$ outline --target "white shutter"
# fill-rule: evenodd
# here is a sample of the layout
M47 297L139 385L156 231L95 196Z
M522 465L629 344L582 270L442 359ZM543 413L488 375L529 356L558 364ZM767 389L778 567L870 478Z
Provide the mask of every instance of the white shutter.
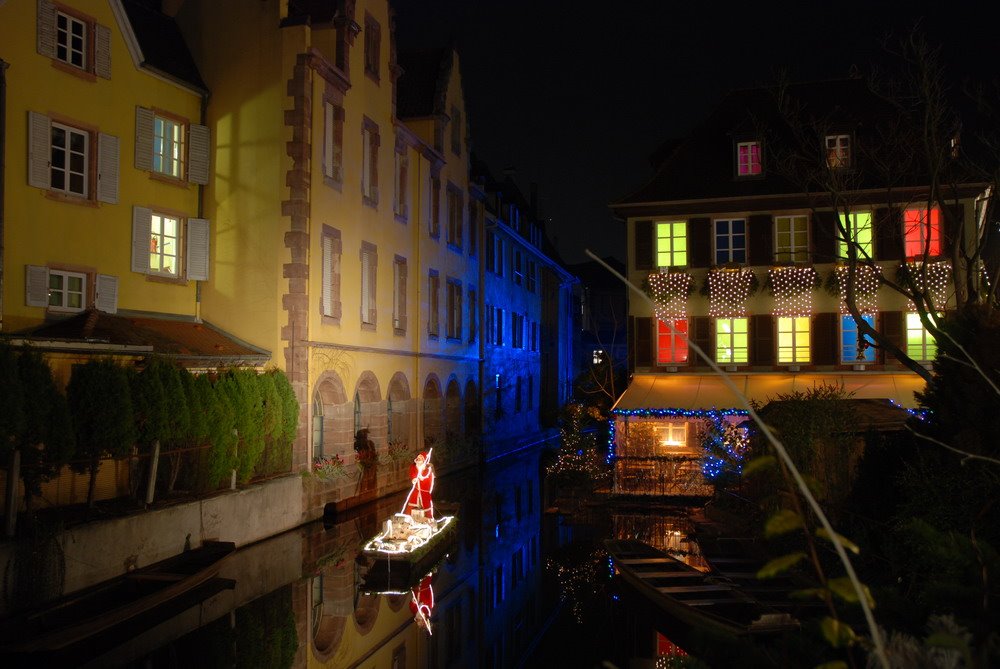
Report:
M154 114L152 110L138 106L136 106L135 154L135 165L136 169L147 171L152 170L152 163L154 124Z
M333 316L332 293L333 267L333 238L325 235L322 239L322 314L325 316Z
M56 11L53 3L48 0L38 0L37 7L37 50L39 54L51 58L56 58Z
M152 213L151 209L135 206L133 210L132 235L131 270L135 272L145 274L149 273L151 229L151 219Z
M204 281L209 279L209 258L210 228L209 221L205 219L190 218L187 224L187 279Z
M118 292L118 278L115 276L98 274L96 278L96 290L95 305L96 309L108 313L113 314L117 313Z
M50 188L51 121L47 116L34 112L29 112L29 159L28 182L30 186L46 189Z
M106 79L111 79L111 30L107 26L99 25L95 25L95 74L100 77Z
M119 193L119 139L115 136L100 133L98 148L98 176L97 199L102 202L117 204Z
M44 266L26 265L26 305L34 307L48 307L48 268Z
M204 125L191 124L189 130L189 154L188 179L192 184L207 185L209 181L210 130Z
M369 314L368 309L371 289L370 280L370 255L368 251L362 250L361 258L362 262L362 286L360 311L361 321L364 323L369 323Z

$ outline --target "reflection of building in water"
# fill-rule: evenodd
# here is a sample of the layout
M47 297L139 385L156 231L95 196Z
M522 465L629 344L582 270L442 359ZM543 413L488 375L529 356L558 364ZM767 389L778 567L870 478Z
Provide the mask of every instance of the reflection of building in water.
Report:
M690 520L682 517L665 517L660 515L638 514L614 514L612 518L613 528L613 536L617 539L637 539L671 555L700 570L708 571L709 567L698 545L690 536L694 529Z

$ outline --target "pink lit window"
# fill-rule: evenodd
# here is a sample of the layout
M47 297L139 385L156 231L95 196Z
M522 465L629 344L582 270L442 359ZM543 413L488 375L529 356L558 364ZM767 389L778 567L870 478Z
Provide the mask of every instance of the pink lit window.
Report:
M657 352L657 363L662 364L673 364L686 363L688 359L688 349L686 337L688 330L687 320L675 320L670 322L658 321Z
M923 209L907 209L904 213L905 256L910 258L923 256L926 250L928 256L936 256L941 254L941 226L940 211L937 207L929 210Z
M739 176L749 176L758 175L762 173L761 158L761 146L759 141L752 141L750 142L741 142L737 144L738 169L737 171Z

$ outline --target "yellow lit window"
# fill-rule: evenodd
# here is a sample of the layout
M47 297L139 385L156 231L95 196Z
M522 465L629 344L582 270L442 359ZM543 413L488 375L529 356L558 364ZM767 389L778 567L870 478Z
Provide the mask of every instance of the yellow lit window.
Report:
M657 266L661 267L682 266L687 266L686 221L673 221L671 222L657 222Z
M687 446L687 422L671 423L657 426L658 445L662 448L668 449Z
M717 362L724 364L748 363L748 318L723 318L717 319L716 338L716 344Z
M810 320L808 316L799 317L778 317L778 363L808 363L810 359Z
M154 213L151 218L150 259L149 272L176 276L178 272L179 230L179 222L177 218Z

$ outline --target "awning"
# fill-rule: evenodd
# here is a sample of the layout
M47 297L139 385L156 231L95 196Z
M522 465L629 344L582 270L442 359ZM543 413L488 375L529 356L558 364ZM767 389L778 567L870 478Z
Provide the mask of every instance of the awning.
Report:
M846 373L802 373L760 372L727 375L738 391L751 400L764 404L778 395L807 390L823 384L841 386L852 397L858 399L889 399L906 408L915 408L917 404L913 393L924 389L924 379L913 373L855 372ZM666 409L695 410L744 408L744 402L727 387L722 378L715 374L664 374L635 374L629 386L613 407L613 411L629 411L647 409Z

